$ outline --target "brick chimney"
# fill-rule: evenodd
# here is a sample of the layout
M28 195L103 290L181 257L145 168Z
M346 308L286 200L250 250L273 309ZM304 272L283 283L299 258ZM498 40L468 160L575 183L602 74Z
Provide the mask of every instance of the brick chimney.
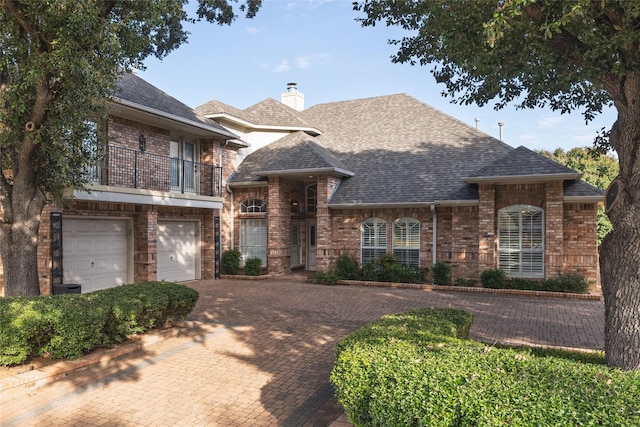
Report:
M286 105L298 111L304 110L304 95L297 90L297 83L287 83L287 91L282 93L281 94L281 102Z

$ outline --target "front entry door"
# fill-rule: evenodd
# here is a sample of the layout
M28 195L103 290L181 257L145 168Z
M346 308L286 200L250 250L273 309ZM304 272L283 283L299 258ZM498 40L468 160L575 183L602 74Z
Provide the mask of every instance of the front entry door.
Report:
M317 245L317 231L316 220L307 220L307 246L307 265L306 267L308 271L316 271L317 267L316 263Z

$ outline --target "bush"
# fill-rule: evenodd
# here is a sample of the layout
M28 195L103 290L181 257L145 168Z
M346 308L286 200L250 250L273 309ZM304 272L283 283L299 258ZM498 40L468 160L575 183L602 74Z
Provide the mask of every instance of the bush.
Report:
M400 264L396 256L392 254L383 254L376 262L369 262L363 265L361 276L363 280L372 281L406 283L425 283L427 273L429 269L424 269L411 265Z
M326 273L322 272L317 272L310 276L309 279L318 283L329 285L335 285L341 278L333 272Z
M504 288L505 283L506 279L506 275L503 270L497 269L487 269L482 272L481 277L481 281L482 285L486 288L499 289Z
M466 425L483 426L506 425L640 425L640 415L637 397L640 392L640 372L625 372L604 366L602 354L590 355L535 349L498 348L459 338L468 322L449 322L449 314L433 309L384 317L347 337L336 346L336 360L331 376L339 400L354 426L439 426Z
M446 286L451 284L451 265L447 263L442 262L438 262L433 265L432 270L433 284Z
M525 290L537 290L541 287L537 285L537 283L531 280L524 278L513 278L505 282L505 286L510 289Z
M237 275L239 270L241 259L241 255L240 250L234 249L223 252L221 259L221 269L224 274Z
M341 255L335 262L334 272L340 279L351 280L356 280L360 278L360 269L357 260L347 252Z
M478 281L475 279L471 279L457 278L454 283L454 286L465 287L475 287Z
M71 359L76 358L99 347L107 347L127 339L131 334L144 332L150 329L165 326L168 322L185 319L193 309L198 299L197 291L178 284L163 282L146 282L107 289L86 294L72 294L23 298L0 298L0 365L11 365L25 362L28 358L37 355L47 356L56 359Z
M584 276L576 272L570 272L568 273L558 273L558 280L562 292L583 293L589 293L589 284Z
M261 258L257 257L252 257L247 259L244 266L245 274L251 276L260 276L262 269L262 262Z

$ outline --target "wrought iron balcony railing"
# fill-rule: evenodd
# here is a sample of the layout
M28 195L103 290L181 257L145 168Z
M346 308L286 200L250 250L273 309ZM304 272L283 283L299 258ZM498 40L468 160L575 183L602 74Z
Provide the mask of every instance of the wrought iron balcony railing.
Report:
M101 164L88 168L87 173L91 182L104 185L120 187L184 193L189 193L207 196L217 197L222 195L222 168L218 166L134 150L122 147L109 145L106 150L105 158Z

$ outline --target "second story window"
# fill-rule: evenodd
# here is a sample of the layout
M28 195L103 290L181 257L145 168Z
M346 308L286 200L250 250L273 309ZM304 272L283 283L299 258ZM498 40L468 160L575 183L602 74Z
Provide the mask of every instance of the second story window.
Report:
M261 199L246 199L240 203L240 213L266 213L266 202Z
M317 208L317 184L312 184L306 187L306 211L310 213L316 212Z

